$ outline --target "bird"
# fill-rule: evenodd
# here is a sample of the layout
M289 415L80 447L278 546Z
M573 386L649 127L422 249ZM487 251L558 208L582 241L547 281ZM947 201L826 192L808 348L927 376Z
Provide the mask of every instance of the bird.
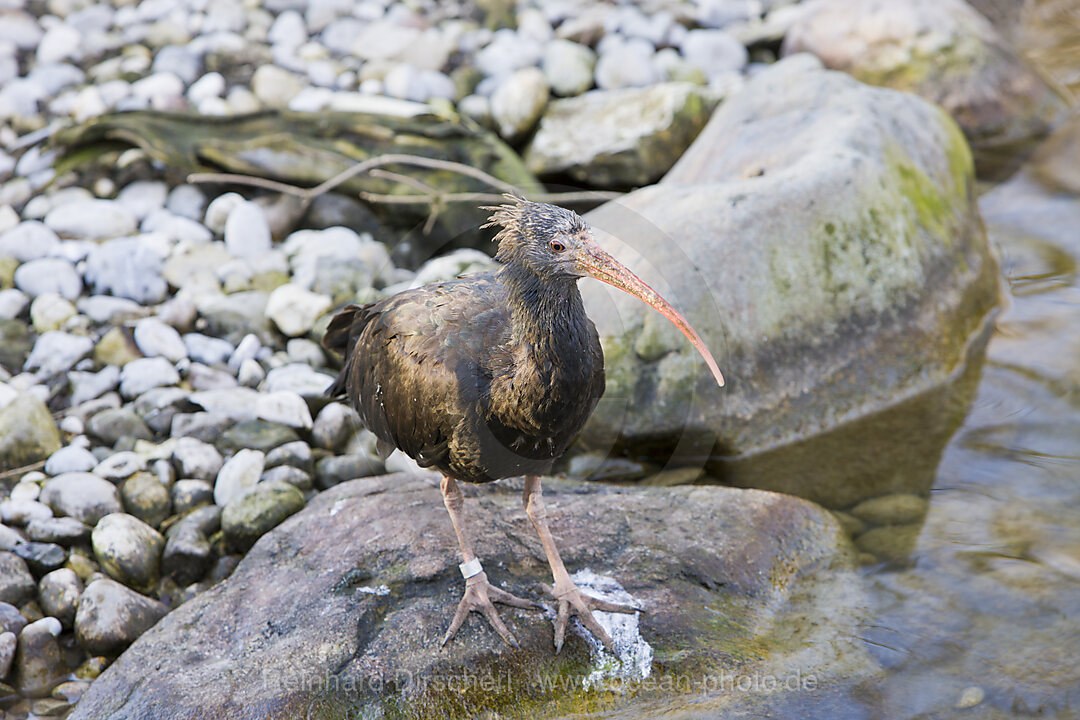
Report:
M345 306L331 320L321 344L343 356L343 367L326 394L347 397L367 428L384 444L397 447L421 465L441 471L441 493L460 547L465 590L441 644L445 646L473 611L481 613L507 644L518 648L518 641L499 616L492 602L519 608L544 607L492 585L475 553L467 530L461 482L482 483L524 475L523 506L538 534L552 572L553 584L543 588L558 604L554 625L555 653L562 649L569 617L574 616L614 654L614 643L592 614L594 610L631 613L638 609L602 601L582 593L564 566L550 529L541 483L591 415L605 389L603 352L596 327L587 316L577 281L590 276L639 297L677 326L703 358L719 387L725 382L716 362L695 330L666 300L598 245L591 227L576 212L508 193L505 204L481 209L493 211L483 228L496 227L497 269L406 290L371 304Z

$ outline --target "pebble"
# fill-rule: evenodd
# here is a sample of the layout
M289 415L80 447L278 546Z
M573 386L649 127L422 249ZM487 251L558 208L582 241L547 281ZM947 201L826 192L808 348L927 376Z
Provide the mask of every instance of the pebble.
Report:
M188 356L195 361L209 365L225 365L236 349L226 340L195 333L189 333L184 335L182 339Z
M309 408L301 396L292 391L276 391L278 392L260 394L255 405L256 418L262 419L296 428L310 429L313 423Z
M17 649L14 666L14 683L22 695L29 697L38 697L46 694L65 677L67 671L57 639L62 629L60 622L55 618L44 618L29 624L19 633Z
M15 554L23 559L33 574L41 575L61 567L67 559L67 552L59 545L52 543L26 542L18 545L14 550Z
M188 356L186 344L177 331L157 318L144 318L135 324L134 333L134 340L139 350L148 358L162 356L174 364Z
M702 70L710 81L723 78L732 71L740 70L747 64L749 57L746 48L729 34L721 30L698 29L689 31L683 40L680 48L685 59Z
M512 142L524 136L533 128L540 117L548 101L549 89L544 73L536 68L525 68L514 73L502 82L491 96L491 107L492 117L501 136Z
M17 643L17 636L14 632L4 632L0 633L0 678L6 678L12 666L16 651Z
M244 259L256 259L267 254L272 248L271 232L264 210L256 203L245 201L236 204L229 212L224 227L225 247L232 256Z
M69 546L89 540L91 528L73 517L57 517L53 518L31 520L26 527L26 534L29 539L36 542L51 543L65 546Z
M319 413L312 428L312 440L316 446L335 452L341 451L355 432L361 427L361 421L356 411L343 403L333 402L326 405Z
M93 474L80 472L72 472L59 475L47 481L43 487L41 501L50 507L55 513L72 518L88 526L95 526L103 516L123 511L117 488L110 482Z
M17 526L23 526L35 519L46 519L52 517L50 509L42 503L32 500L9 500L0 501L0 519L7 524Z
M128 478L137 472L145 470L146 466L146 460L135 452L125 451L114 454L103 460L93 469L93 473L108 480L115 482Z
M136 217L126 208L114 201L94 199L66 203L55 208L45 216L44 224L59 235L77 238L112 238L133 234L137 228Z
M158 601L140 594L111 579L100 578L95 580L88 585L81 596L75 620L75 631L79 645L90 653L101 654L114 654L126 647L167 613L167 607Z
M25 220L13 228L7 230L0 235L0 256L11 257L21 263L50 256L57 251L60 242L56 232L37 220Z
M242 495L257 483L263 471L265 464L265 456L263 452L257 450L241 449L223 465L217 476L214 487L214 500L217 505L224 507L232 500Z
M77 314L77 309L71 302L54 293L46 293L37 296L31 305L30 315L32 324L35 330L40 333L60 329L68 319Z
M168 287L163 275L162 257L134 238L121 238L104 242L89 253L86 260L85 277L88 284L95 292L106 293L131 300L143 305L161 302L165 297Z
M114 366L107 366L97 373L73 371L67 375L72 388L71 403L74 406L93 400L118 387L120 382L121 368Z
M307 365L294 363L271 369L268 373L262 387L263 392L291 391L305 397L322 396L333 382L334 377L314 369Z
M76 304L77 310L95 322L101 324L120 324L128 321L146 316L149 311L134 301L126 298L101 295L95 295L87 297L81 297Z
M36 297L48 293L57 295L69 301L77 299L82 289L82 281L73 264L64 258L42 258L23 263L15 272L15 284L22 291L31 297Z
M154 388L175 385L180 382L180 376L173 364L167 359L162 357L136 359L124 365L120 375L120 393L127 398L133 398Z
M92 351L95 346L90 338L59 331L48 331L39 337L26 361L25 369L37 372L38 376L48 378L67 372Z
M209 483L202 480L190 479L181 479L176 481L171 490L171 497L174 513L182 515L201 505L213 503L213 488Z
M72 628L78 603L84 587L75 572L67 568L60 568L45 575L40 581L38 597L43 611L59 620L65 628Z
M281 445L268 452L266 456L265 467L269 469L281 466L291 466L302 470L310 474L313 470L313 455L310 447L306 442L297 441Z
M36 592L36 584L24 560L12 552L6 551L0 551L0 602L7 603L18 606L32 598Z
M153 475L145 472L139 472L130 476L121 486L121 496L125 511L152 527L157 528L168 518L171 510L171 499L169 491L164 484Z
M10 632L16 635L29 623L19 611L17 607L4 601L0 601L0 632Z
M319 317L330 309L332 300L329 296L313 293L300 286L289 283L279 287L270 294L266 307L266 314L283 334L290 337L300 336L310 331Z
M159 576L161 551L164 546L164 538L151 526L131 515L124 513L114 513L103 517L96 525L90 537L95 556L103 571L113 578L137 589L150 590L156 583Z
M294 486L303 491L311 491L314 487L313 482L310 474L298 468L287 465L283 465L264 471L260 478L259 484L276 483L286 483Z
M596 86L602 89L613 89L627 87L639 87L659 83L664 79L660 70L653 60L654 48L649 42L642 39L632 39L611 43L601 52L595 68ZM614 39L618 36L607 36Z
M287 108L290 100L298 94L304 87L304 83L301 78L289 71L274 65L267 64L259 67L252 77L251 84L252 90L260 102L269 107L279 109Z
M291 515L304 508L305 502L302 492L292 485L285 483L271 483L259 483L253 491L234 498L223 508L221 515L221 527L229 546L239 551L246 551L264 534L278 525Z
M576 96L592 88L594 70L597 60L596 54L591 48L571 41L558 39L551 42L546 46L541 66L547 82L555 94L561 96Z
M19 290L14 288L0 290L0 318L7 319L14 319L20 316L30 303L30 299L26 294Z
M62 448L51 455L46 462L44 470L47 474L52 476L74 472L90 472L97 464L97 459L85 448L70 445Z
M163 208L168 194L168 187L164 182L156 181L136 181L124 187L117 195L116 202L126 209L140 222L155 211Z

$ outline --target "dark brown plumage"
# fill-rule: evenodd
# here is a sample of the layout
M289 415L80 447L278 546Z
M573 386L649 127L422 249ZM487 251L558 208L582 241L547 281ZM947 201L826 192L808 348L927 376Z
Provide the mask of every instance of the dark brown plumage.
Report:
M587 274L633 293L671 318L702 353L720 384L722 379L711 356L685 320L647 286L597 246L585 221L572 211L511 196L512 203L494 208L490 224L499 226L498 270L409 290L368 306L348 306L332 320L323 341L324 346L345 356L344 368L328 393L347 395L367 426L378 438L403 450L423 466L436 468L444 474L443 493L467 563L475 559L463 528L460 491L454 481L481 482L521 475L527 476L525 504L543 540L556 580L553 594L561 601L555 646L560 647L568 613L576 612L591 630L610 646L610 641L588 610L603 606L579 593L562 565L547 527L538 476L548 473L591 414L604 390L603 354L595 327L586 315L576 280ZM515 642L491 606L491 599L519 606L532 605L490 585L482 572L467 579L466 595L444 641L452 636L470 610L482 611L508 642Z

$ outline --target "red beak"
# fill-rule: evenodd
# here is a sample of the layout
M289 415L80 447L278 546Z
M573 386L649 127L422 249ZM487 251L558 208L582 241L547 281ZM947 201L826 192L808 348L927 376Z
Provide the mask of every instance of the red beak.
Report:
M592 239L583 239L578 247L577 261L582 270L592 277L633 295L653 307L677 327L687 338L703 358L719 386L723 388L725 381L715 360L697 333L683 316L653 289L598 245Z

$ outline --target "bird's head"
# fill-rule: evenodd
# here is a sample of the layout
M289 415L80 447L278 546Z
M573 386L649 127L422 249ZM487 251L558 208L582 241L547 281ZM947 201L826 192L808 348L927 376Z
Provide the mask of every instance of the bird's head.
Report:
M719 386L724 386L724 379L713 357L689 322L651 287L598 245L589 226L581 216L570 210L544 203L530 202L519 196L507 194L508 204L483 208L494 211L484 227L496 226L501 228L495 237L499 244L496 259L506 264L528 269L543 282L555 282L562 279L576 280L587 275L627 292L653 307L675 325L688 339L705 360Z

